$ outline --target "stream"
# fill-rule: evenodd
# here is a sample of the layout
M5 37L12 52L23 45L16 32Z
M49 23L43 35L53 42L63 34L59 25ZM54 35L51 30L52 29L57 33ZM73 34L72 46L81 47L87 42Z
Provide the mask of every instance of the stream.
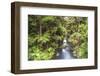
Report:
M57 52L56 59L74 59L75 58L72 53L71 47L67 41L68 40L64 40L63 43L64 46L67 46L61 49L61 50Z

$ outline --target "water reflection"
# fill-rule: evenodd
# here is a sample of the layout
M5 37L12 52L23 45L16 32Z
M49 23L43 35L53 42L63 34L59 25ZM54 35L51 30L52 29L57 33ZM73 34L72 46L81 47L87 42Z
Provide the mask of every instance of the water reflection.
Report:
M66 46L62 49L58 50L56 55L56 59L74 59L74 56L73 56L70 44L68 43L66 39L64 39L63 44L63 46Z

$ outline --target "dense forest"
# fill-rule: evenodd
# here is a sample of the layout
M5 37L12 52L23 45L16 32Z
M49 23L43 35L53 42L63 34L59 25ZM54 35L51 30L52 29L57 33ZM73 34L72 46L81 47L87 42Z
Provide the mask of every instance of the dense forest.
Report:
M78 59L87 58L88 54L88 21L87 17L83 17L69 16L52 16L32 15L28 15L28 60L49 60L54 59L55 55L56 56L58 49L60 49L64 48L63 44L62 44L64 39L66 39L70 44L72 48L72 53L74 57Z

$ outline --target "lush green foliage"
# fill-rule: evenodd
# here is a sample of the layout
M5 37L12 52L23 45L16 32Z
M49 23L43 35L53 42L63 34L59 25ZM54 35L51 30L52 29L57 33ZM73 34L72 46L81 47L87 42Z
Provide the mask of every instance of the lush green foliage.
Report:
M49 60L53 58L55 56L57 49L63 48L62 43L65 38L67 38L68 42L70 42L72 44L73 54L75 56L78 58L87 58L87 45L88 47L87 43L88 37L87 39L88 31L87 33L88 28L87 23L87 18L85 17L71 17L55 16L43 16L29 15L28 18L28 48L29 46L28 51L29 49L28 54L28 59L31 60Z
M76 56L78 58L87 58L88 50L88 29L87 18L85 17L81 18L83 17L73 17L75 18L71 17L73 19L70 19L70 16L69 19L66 21L70 22L69 26L68 27L70 28L68 32L69 35L67 36L69 36L68 41L71 42L71 43L73 47L73 52L74 56ZM69 21L71 20L71 22Z

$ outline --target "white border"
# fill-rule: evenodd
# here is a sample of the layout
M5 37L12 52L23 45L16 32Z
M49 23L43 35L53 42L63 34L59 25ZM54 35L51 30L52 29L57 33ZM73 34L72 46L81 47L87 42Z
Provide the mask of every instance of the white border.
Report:
M87 66L94 65L94 11L82 10L65 9L61 9L49 8L33 7L32 7L21 7L20 10L20 18L21 16L20 25L20 32L21 30L20 35L20 68L21 70L30 69L35 69L50 68L68 67L83 66ZM52 15L56 16L54 15L59 16L75 16L88 17L88 59L77 59L61 60L54 60L38 61L28 61L28 57L27 59L28 53L27 55L28 51L28 14L37 15Z

